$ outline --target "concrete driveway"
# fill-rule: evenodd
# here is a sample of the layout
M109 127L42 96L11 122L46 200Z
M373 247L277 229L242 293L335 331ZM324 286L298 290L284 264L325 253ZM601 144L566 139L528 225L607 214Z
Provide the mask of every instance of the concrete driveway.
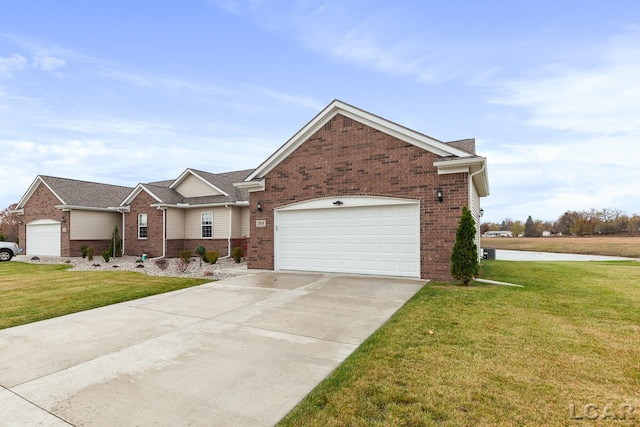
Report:
M0 331L0 425L30 426L35 425L57 426L82 425L111 426L153 425L157 426L272 425L278 421L424 285L424 281L351 275L260 272L182 290L7 329Z

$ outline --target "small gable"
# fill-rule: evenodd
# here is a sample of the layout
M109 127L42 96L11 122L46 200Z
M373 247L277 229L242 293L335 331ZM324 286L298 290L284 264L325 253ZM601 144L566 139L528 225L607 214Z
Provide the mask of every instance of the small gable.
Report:
M196 197L209 196L226 195L202 179L192 174L188 174L175 186L171 187L185 198Z

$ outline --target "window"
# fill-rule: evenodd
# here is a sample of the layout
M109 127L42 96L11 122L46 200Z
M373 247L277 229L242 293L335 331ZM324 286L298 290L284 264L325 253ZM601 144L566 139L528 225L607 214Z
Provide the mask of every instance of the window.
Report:
M141 239L146 239L147 237L147 215L148 214L144 213L138 215L138 238Z
M201 215L201 238L212 238L213 234L213 212L202 212Z

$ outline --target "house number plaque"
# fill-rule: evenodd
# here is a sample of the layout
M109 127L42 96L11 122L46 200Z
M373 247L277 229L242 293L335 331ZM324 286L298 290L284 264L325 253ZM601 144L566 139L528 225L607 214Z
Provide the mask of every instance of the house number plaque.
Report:
M256 220L256 227L258 228L262 228L266 227L266 220Z

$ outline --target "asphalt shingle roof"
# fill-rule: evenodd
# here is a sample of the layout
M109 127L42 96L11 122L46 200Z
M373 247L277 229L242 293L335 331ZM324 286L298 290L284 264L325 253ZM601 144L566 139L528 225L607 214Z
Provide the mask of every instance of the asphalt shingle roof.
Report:
M113 185L70 179L39 175L49 188L61 198L65 205L86 207L103 208L118 206L121 202L134 188L129 187Z
M175 204L182 203L192 205L214 204L221 203L232 203L240 201L249 201L249 195L247 191L236 188L233 184L244 180L254 169L219 173L213 173L192 169L188 169L219 189L228 194L229 196L220 195L210 196L184 197L180 193L168 187L176 181L168 180L142 184L145 188L166 204Z
M64 205L92 208L105 208L119 206L135 188L79 180L39 175L42 180L62 201ZM196 197L184 197L174 189L168 188L176 180L167 180L141 184L165 204L172 204L185 203L190 205L224 203L230 203L249 200L248 192L234 187L233 184L244 180L253 170L246 170L218 173L213 173L191 169L196 174L229 195L206 196Z

